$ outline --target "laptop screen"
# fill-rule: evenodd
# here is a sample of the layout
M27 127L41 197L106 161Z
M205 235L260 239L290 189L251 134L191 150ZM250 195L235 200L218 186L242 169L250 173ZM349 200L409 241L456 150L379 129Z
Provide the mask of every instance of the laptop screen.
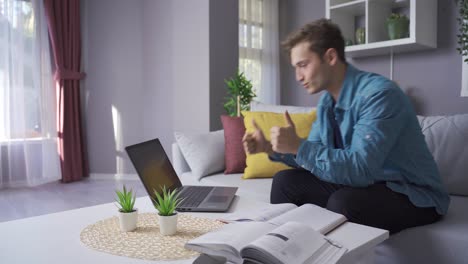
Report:
M167 189L172 190L181 187L182 185L158 138L150 141L143 142L135 145L129 146L125 148L140 178L148 193L151 197L156 198L154 194L154 190L157 190L160 194L162 186L166 186Z

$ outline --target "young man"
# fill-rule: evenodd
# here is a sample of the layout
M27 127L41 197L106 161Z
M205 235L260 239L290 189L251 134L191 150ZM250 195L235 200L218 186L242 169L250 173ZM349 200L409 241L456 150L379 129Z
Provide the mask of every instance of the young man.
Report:
M258 126L254 133L245 134L243 141L246 152L251 153L267 152L271 160L280 161L296 169L280 171L274 176L271 194L271 203L294 203L298 205L312 203L345 215L351 222L387 229L392 234L406 228L433 223L446 213L449 203L449 197L442 184L436 164L427 147L415 113L409 100L395 83L377 74L361 71L346 62L344 51L344 40L338 27L328 20L322 19L306 25L292 34L282 44L289 55L296 74L296 78L310 95L324 91L317 106L317 118L307 139L302 139L297 136L294 124L286 111L285 116L287 126L271 128L271 142L267 141Z

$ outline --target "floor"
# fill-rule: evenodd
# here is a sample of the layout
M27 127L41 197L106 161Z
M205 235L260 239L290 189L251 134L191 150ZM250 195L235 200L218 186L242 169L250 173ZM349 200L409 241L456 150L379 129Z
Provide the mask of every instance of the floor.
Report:
M29 217L85 207L106 203L113 202L116 196L115 189L122 189L123 183L129 189L136 191L136 197L146 196L147 194L140 180L130 180L98 179L88 178L78 182L64 184L58 181L49 183L34 187L26 188L22 188L0 189L0 222L9 221Z

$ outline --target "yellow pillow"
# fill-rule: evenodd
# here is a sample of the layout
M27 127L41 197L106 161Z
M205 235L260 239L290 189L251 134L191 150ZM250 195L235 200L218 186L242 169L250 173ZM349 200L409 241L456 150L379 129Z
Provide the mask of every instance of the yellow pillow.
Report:
M244 171L243 179L258 178L267 178L272 177L279 171L291 168L280 162L271 162L266 153L260 153L251 155L247 154L246 163L246 167ZM255 121L265 135L266 139L270 141L270 129L274 126L286 126L286 121L283 113L261 112L256 112L242 111L242 115L244 116L244 124L248 133L252 133L254 130L252 123L252 119L255 119ZM296 127L297 134L302 138L307 138L312 125L316 118L316 110L311 111L313 112L301 114L290 114L291 117Z

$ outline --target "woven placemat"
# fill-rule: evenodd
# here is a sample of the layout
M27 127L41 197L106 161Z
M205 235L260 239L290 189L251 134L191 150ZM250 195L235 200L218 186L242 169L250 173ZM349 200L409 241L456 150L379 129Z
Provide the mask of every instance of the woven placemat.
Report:
M159 231L158 217L156 213L143 213L138 215L138 220L137 229L132 232L120 232L119 221L117 216L100 221L87 227L81 232L80 237L81 241L87 246L93 249L116 255L148 260L172 260L187 259L198 255L199 253L184 248L184 244L188 241L209 232L217 229L225 224L211 219L201 218L179 213L178 220L177 234L170 236L162 236Z

